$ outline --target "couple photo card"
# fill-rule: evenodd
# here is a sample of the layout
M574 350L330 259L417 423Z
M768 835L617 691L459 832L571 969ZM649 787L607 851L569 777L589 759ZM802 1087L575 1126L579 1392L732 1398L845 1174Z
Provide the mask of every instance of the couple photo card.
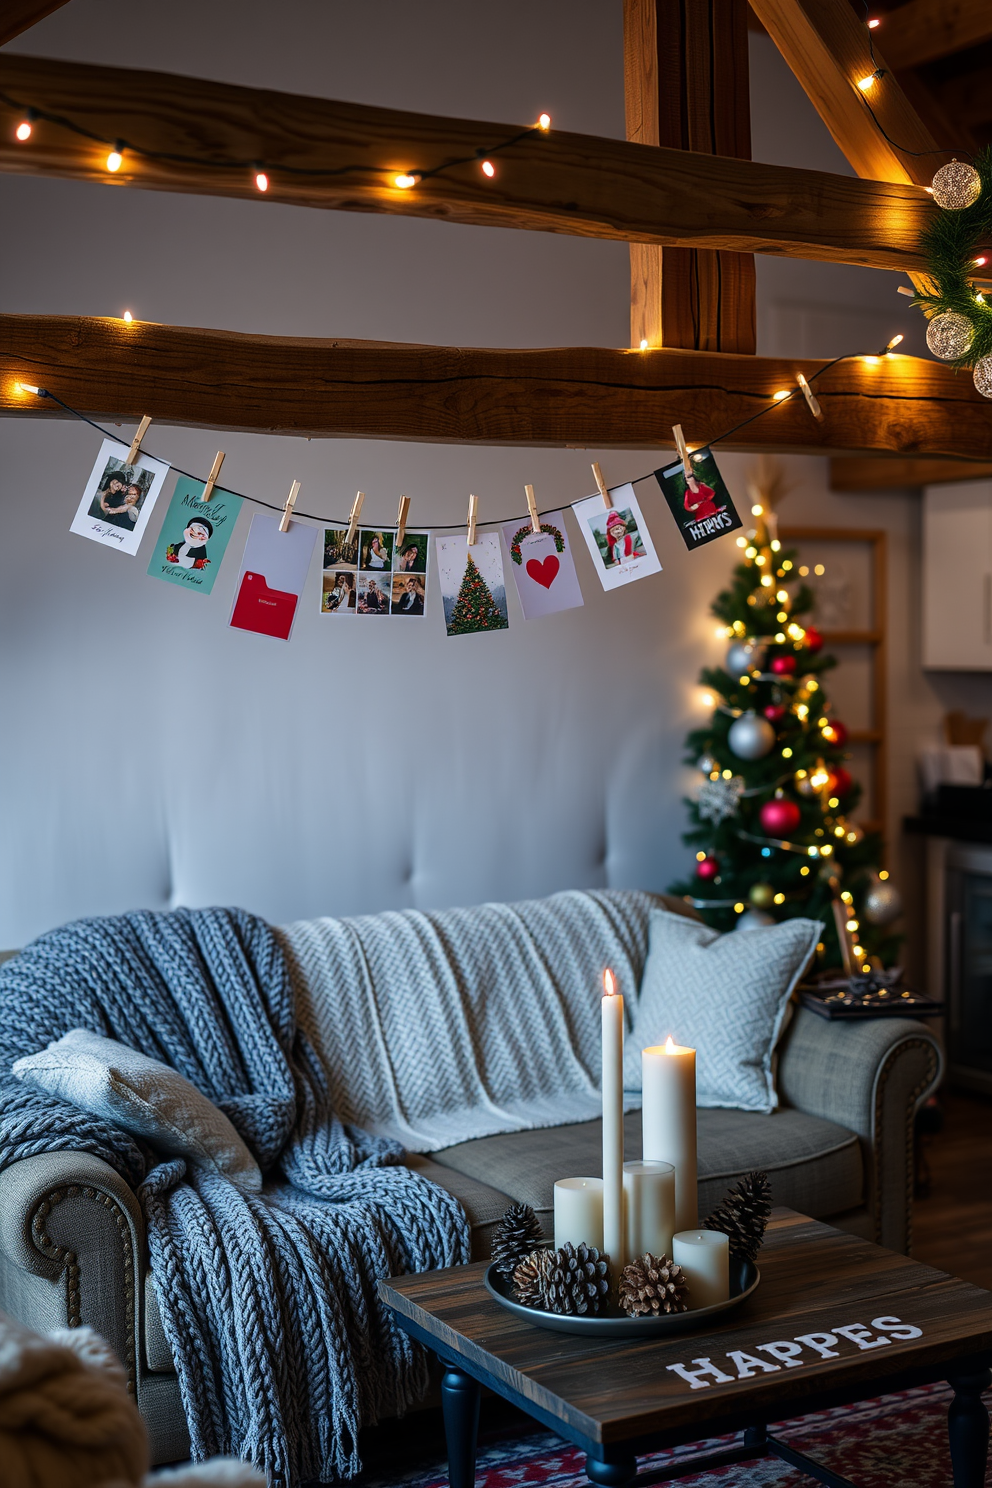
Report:
M170 468L169 464L139 453L133 465L126 464L129 445L113 439L104 439L70 528L73 533L132 555L136 553Z
M184 476L178 481L148 567L148 574L179 586L210 594L243 502L242 498L215 486L209 502L201 501L205 483Z

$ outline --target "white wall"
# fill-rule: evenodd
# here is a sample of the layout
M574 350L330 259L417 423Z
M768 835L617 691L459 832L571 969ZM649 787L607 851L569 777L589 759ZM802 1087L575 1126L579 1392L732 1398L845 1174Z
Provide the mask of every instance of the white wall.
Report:
M145 577L152 536L134 560L73 537L67 529L98 438L79 424L13 419L1 423L4 540L0 546L0 820L0 944L15 944L70 916L176 903L237 902L273 918L437 905L607 883L661 888L684 866L682 738L697 718L697 669L720 654L707 608L736 551L723 542L688 556L651 485L639 488L666 572L605 597L583 553L577 555L586 608L524 623L512 594L509 633L446 640L435 587L422 626L336 622L318 614L319 574L314 566L290 646L227 628L248 507L211 596L189 594ZM0 179L2 309L108 315L263 332L487 345L627 344L627 251L621 244L340 213L9 177ZM620 0L507 0L500 8L445 0L284 1L278 8L258 0L76 0L13 44L11 50L167 71L459 116L528 121L546 107L559 127L623 135ZM587 494L592 451L489 449L277 438L154 427L148 448L188 469L205 470L222 442L233 487L272 500L301 478L300 510L341 516L360 485L370 520L392 521L400 489L412 495L414 520L460 521L471 488L490 517L519 513L523 481L535 482L542 506ZM915 802L911 752L961 685L924 679L918 664L918 499L908 493L860 498L828 495L824 460L790 457L786 521L886 527L892 535L892 823ZM862 269L759 262L760 349L812 354L841 313L909 319L890 275ZM839 154L765 38L753 38L755 156L841 169ZM651 452L604 452L611 482L652 470ZM728 455L724 469L739 492L749 460Z

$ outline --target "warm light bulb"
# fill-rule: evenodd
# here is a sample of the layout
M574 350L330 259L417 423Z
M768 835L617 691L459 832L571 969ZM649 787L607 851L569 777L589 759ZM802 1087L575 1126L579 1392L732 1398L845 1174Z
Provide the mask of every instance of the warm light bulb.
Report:
M115 149L110 152L106 158L105 166L108 172L115 173L120 170L123 163L123 157L121 152Z
M763 506L759 504L752 505L751 511L752 515L757 516L763 515Z
M898 333L889 340L886 347L886 353L893 351L904 339L904 334Z
M696 855L696 860L700 862L704 861L707 855L704 851L698 851Z
M986 264L987 260L986 256L979 256L973 260L974 266L981 267ZM22 137L18 131L18 138Z
M647 350L649 345L647 338L641 338L639 345L639 349L643 351Z
M888 871L884 870L880 870L878 874L879 879L883 881L887 880L889 877Z
M610 968L605 968L603 974L603 982L604 996L611 997L616 994L616 983L614 975Z
M125 309L122 318L125 323L131 324L133 321L133 317L132 313L129 309Z
M745 548L747 545L747 539L743 537L739 536L736 540L736 545L740 548Z
M485 159L481 164L481 171L489 178L495 177L495 168L491 161Z
M539 127L546 132L550 127L551 121L551 117L548 113L544 112L539 116L538 123Z
M782 757L787 759L793 757L793 751L790 747L786 747L781 750Z
M706 707L713 707L715 702L713 695L708 692L702 694L701 703Z
M268 190L269 182L268 175L260 171L255 174L255 185L258 191L265 192Z
M774 895L773 902L777 905L782 905L785 901L785 895L780 892Z
M771 550L776 553L781 550L781 542L777 539L773 539L770 544Z
M31 137L32 131L32 124L26 120L18 125L15 131L15 136L18 141L23 142L27 141Z
M738 914L743 913L745 907L743 903L735 903L733 907L734 908L734 912Z
M779 390L773 394L774 401L782 401L790 397L790 390Z
M858 80L857 86L862 92L866 92L872 87L876 80L877 74L875 71Z
M400 189L409 189L416 185L419 178L416 175L408 173L401 173L394 176L393 184Z
M880 18L872 18L867 21L867 25L869 29L875 29L879 27L881 23Z
M17 385L21 391L27 392L36 395L40 395L40 389L38 386L32 385L22 382Z

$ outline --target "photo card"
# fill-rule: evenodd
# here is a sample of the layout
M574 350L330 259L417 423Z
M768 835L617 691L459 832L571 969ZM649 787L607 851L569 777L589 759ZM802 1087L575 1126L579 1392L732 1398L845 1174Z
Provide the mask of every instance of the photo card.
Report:
M511 563L511 569L525 618L534 618L583 605L583 600L566 531L563 511L550 512L541 521L541 533L534 533L529 519L503 524L503 532Z
M322 576L321 613L325 614L352 615L356 614L357 598L357 575L354 570L346 569L324 571Z
M208 503L201 500L205 483L189 477L181 477L177 483L147 571L149 575L180 586L210 594L243 502L242 498L216 486Z
M418 573L426 575L428 567L430 532L414 532L406 531L402 545L394 544L393 563L394 572Z
M359 568L364 571L383 572L389 573L393 566L393 548L395 534L391 531L361 529L359 533Z
M347 528L325 528L322 565L324 569L342 569L347 568L358 569L359 535L357 534L350 544L346 543Z
M73 533L132 555L136 553L151 514L170 468L169 464L140 453L133 466L126 463L130 445L108 437L102 444L70 528Z
M318 529L295 520L290 522L286 532L279 531L281 516L256 513L252 520L245 549L230 622L230 626L285 640L290 638L300 595L303 589L316 541Z
M466 534L436 538L439 577L448 637L509 628L500 538L498 532L477 533L477 543L469 550Z
M628 483L612 490L613 507L606 509L601 493L574 504L572 508L604 589L609 591L663 570L654 547L632 485Z
M427 576L423 573L409 572L394 572L392 577L391 616L423 616L425 612Z
M374 572L366 573L360 572L357 576L357 601L356 610L359 615L388 615L390 608L390 575Z
M692 550L741 527L742 523L710 449L705 448L691 453L690 462L695 473L691 480L685 475L681 460L671 466L656 471L655 476L663 492L687 548Z

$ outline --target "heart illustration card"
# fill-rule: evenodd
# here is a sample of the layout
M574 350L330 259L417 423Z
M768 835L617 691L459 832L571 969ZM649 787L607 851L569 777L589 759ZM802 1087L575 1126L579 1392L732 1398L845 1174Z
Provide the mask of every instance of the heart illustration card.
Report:
M662 567L657 555L631 484L628 483L612 490L613 507L605 509L602 496L597 495L574 504L572 508L604 589L611 590L660 571Z
M317 536L317 529L292 520L286 532L279 532L280 517L257 513L252 519L242 563L231 620L231 626L286 640L290 638L299 598L305 582Z
M184 476L178 481L148 568L148 574L177 585L210 593L242 504L242 498L216 486L209 502L201 501L204 483Z
M530 521L516 521L504 525L503 532L511 562L511 568L525 618L536 618L584 604L565 530L563 511L554 511L542 519L540 533L534 533Z

